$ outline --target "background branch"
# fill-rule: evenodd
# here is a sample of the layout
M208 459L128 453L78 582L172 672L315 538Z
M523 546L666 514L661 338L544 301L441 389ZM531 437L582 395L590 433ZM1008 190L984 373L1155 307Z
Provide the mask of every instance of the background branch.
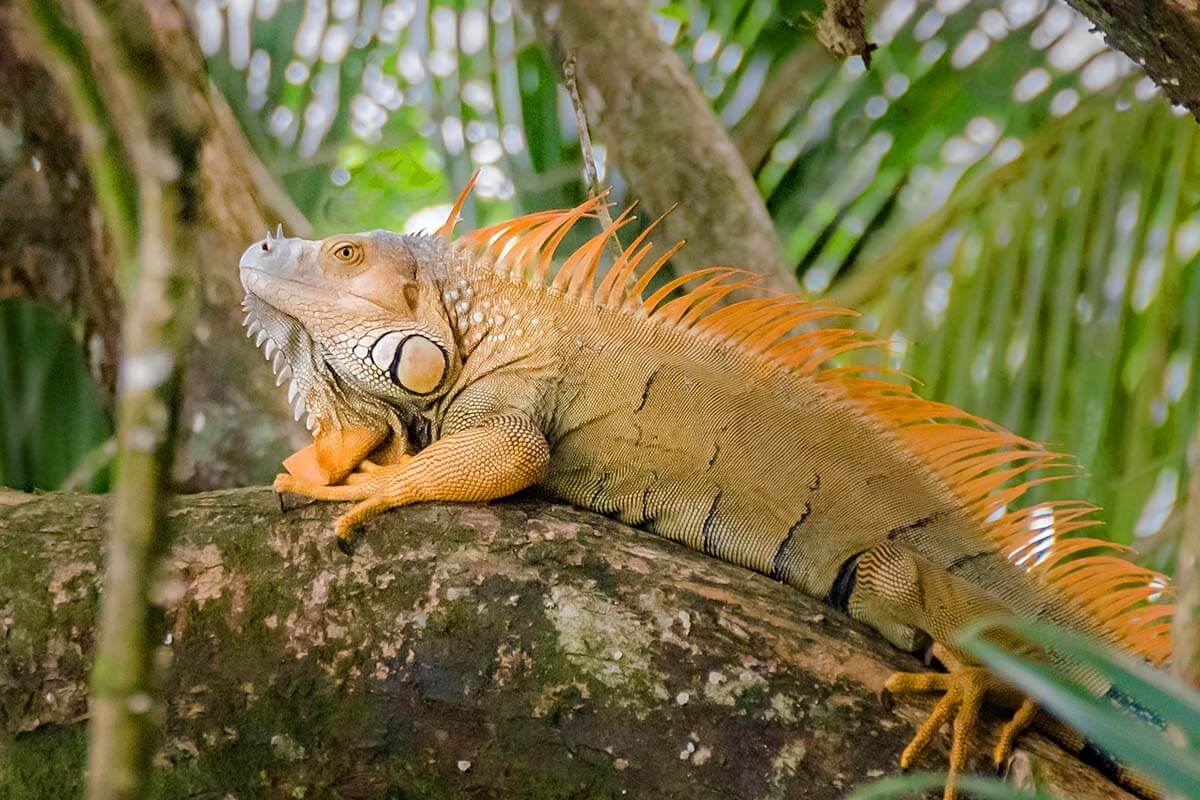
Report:
M1066 0L1069 4L1093 21L1104 34L1107 43L1138 63L1171 100L1187 108L1200 122L1200 8L1194 0Z
M197 121L201 139L198 186L201 257L195 263L201 308L189 342L191 367L183 387L185 423L172 477L187 490L262 482L274 475L280 459L306 439L305 430L293 422L285 398L242 328L237 258L248 244L282 221L290 235L309 235L312 230L249 146L229 106L213 89L183 10L172 0L144 0L145 21L165 74L182 104ZM122 145L112 128L116 111L99 106L93 123L85 93L50 78L44 63L49 55L75 53L66 62L54 57L52 64L87 63L91 57L74 30L58 28L67 37L48 52L41 32L19 2L0 0L0 226L9 245L0 255L0 296L28 298L48 304L70 322L109 408L115 393L123 303L117 292L117 276L122 250L118 229L100 222L115 219L106 177L94 178L93 162L119 169L107 156ZM127 175L128 187L119 195L136 204L132 173Z
M574 53L569 51L566 55L562 67L564 83L570 97L575 116L583 162L590 195L597 198L603 190L592 147L586 112L579 94L576 74L577 66ZM606 245L615 262L620 257L622 249L617 231L614 230ZM608 229L613 223L607 204L601 204L598 209L598 216L602 229Z
M672 259L680 273L714 264L741 265L767 274L764 286L792 292L798 288L792 265L786 263L776 231L754 181L729 136L671 46L661 40L641 0L595 0L584 3L564 3L553 0L522 0L521 4L534 21L539 38L554 63L562 65L568 52L575 54L582 103L598 137L648 213L655 216L680 203L661 225L667 243L686 238L689 246Z
M1200 687L1200 467L1193 464L1185 501L1177 562L1176 583L1178 593L1173 632L1174 638L1173 669L1180 678L1193 686ZM1200 460L1200 430L1195 441L1196 458Z

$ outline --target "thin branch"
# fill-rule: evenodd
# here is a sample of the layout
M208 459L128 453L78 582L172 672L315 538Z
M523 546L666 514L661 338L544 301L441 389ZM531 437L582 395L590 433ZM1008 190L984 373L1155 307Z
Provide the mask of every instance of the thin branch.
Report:
M1177 601L1173 632L1174 639L1173 670L1183 680L1193 686L1200 687L1200 428L1198 426L1195 439L1197 459L1191 466L1190 486L1187 498L1177 560Z
M176 93L155 43L145 9L139 0L113 0L96 6L89 0L65 0L69 13L55 0L26 0L26 10L48 41L47 56L78 118L86 122L105 115L119 141L88 160L94 181L101 187L115 175L132 174L136 182L136 270L122 331L122 357L116 404L117 430L116 474L98 638L91 683L88 797L97 800L145 797L157 737L154 656L158 639L148 596L156 561L166 549L164 526L164 490L173 456L184 352L189 341L196 300L193 290L198 268L200 134L190 108ZM108 226L115 236L130 226L123 210L105 206Z
M871 54L878 46L870 42L867 35L864 10L864 0L826 0L822 17L816 22L816 32L818 40L830 52L843 58L856 55L862 58L865 66L870 68Z
M576 58L573 50L568 50L563 61L564 83L572 102L590 196L597 197L603 192L592 148L586 112L578 90L576 73L577 69ZM614 260L619 259L623 249L616 230L613 230L611 239L606 243ZM607 203L598 205L598 216L603 230L609 229L613 223Z

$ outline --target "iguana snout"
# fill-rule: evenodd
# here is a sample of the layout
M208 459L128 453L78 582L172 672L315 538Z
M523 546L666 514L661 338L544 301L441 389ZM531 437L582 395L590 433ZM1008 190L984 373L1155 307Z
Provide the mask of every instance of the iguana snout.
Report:
M274 233L268 233L265 238L249 246L243 253L239 262L240 278L245 289L276 308L297 317L302 315L297 312L310 310L295 307L298 301L304 300L322 288L331 288L329 279L321 273L318 262L320 242L282 236L281 228Z

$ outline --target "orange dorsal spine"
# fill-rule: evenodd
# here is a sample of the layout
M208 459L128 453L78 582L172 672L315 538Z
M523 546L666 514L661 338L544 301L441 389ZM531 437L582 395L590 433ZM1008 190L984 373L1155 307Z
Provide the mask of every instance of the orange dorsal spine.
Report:
M481 173L476 169L466 183L457 198L445 222L435 231L435 235L448 239L452 236L453 230L459 219L462 210Z

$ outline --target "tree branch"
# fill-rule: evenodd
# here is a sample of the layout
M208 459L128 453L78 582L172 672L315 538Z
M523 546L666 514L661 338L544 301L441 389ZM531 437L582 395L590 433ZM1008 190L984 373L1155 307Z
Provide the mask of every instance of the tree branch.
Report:
M1173 632L1174 646L1172 658L1174 671L1182 680L1200 689L1200 464L1193 464L1186 496L1177 562L1176 584L1178 592ZM1195 433L1195 444L1200 449L1200 426Z
M166 609L155 633L161 662L168 662L166 735L155 761L162 796L424 796L627 796L703 800L734 797L839 799L876 776L896 773L898 755L933 700L884 708L876 695L890 671L920 667L861 626L784 585L593 514L530 497L488 506L428 504L397 510L369 523L357 557L347 561L331 543L331 520L346 507L315 503L282 516L269 489L246 489L180 497L167 511L173 545L155 593ZM0 494L0 639L9 654L0 660L0 796L15 796L12 785L36 786L35 797L59 797L77 779L101 542L106 502L101 496ZM1080 800L1130 797L1036 734L1020 740L1048 791ZM990 749L1003 718L989 714L977 740L976 770L990 770ZM922 767L945 766L942 740Z
M1094 22L1104 32L1107 43L1139 64L1172 101L1184 106L1200 121L1200 4L1195 0L1066 0L1070 5Z
M577 66L574 53L568 52L562 65L565 86L570 97L575 116L581 152L590 195L597 198L603 190L600 181L600 177L593 153L587 117L578 89L576 74ZM622 250L617 230L614 230L606 243L615 263L620 257ZM606 203L598 206L597 213L602 229L606 230L614 224Z
M657 216L678 202L680 207L664 220L663 233L670 242L687 237L690 245L672 260L682 272L715 264L738 265L766 273L765 286L782 291L796 291L798 287L791 264L787 264L775 228L750 173L729 136L672 48L661 40L641 0L592 0L567 4L556 0L521 0L553 62L562 65L568 51L576 56L581 99L596 133L646 209Z
M878 47L868 40L864 10L865 0L825 0L823 14L816 24L817 37L821 44L833 54L844 58L857 55L861 57L866 67L870 67L872 52Z

